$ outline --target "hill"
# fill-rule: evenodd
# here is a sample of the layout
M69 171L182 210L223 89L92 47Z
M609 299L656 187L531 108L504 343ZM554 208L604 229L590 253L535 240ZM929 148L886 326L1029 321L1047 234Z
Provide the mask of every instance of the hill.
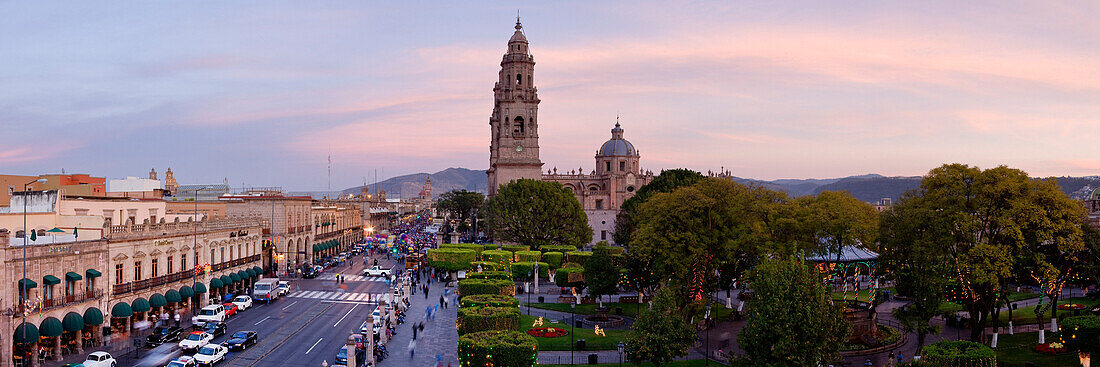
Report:
M484 193L486 192L487 178L484 170L472 170L464 168L449 168L435 173L417 173L393 177L378 183L379 187L387 192L387 198L398 199L417 198L428 176L432 177L433 197L448 191L464 189ZM360 194L362 185L342 190L341 194ZM370 184L370 190L374 192L374 185Z

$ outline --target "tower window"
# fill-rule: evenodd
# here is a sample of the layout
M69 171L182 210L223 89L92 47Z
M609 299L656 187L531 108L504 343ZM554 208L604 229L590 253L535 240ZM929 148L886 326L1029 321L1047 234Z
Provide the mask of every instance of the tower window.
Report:
M603 210L603 200L596 199L595 202L596 210Z
M523 134L525 129L524 124L524 120L521 116L517 116L514 120L513 127L513 133L516 134Z
M610 161L606 161L605 164L605 171L611 172L611 166Z
M517 73L516 78L517 85L522 85L522 74L518 74Z
M625 163L624 161L620 161L619 164L619 171L625 171Z

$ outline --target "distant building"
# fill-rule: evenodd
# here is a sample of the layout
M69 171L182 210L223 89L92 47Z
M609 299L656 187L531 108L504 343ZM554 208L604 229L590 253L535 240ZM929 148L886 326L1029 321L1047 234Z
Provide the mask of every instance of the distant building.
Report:
M226 184L220 183L218 184L194 185L182 185L178 186L175 193L171 196L170 200L175 201L218 201L222 195L226 195L231 193L231 187Z
M162 187L161 182L155 178L155 171L150 174L150 179L134 177L127 177L124 179L116 179L108 180L107 192L107 196L116 197L149 198L161 198L165 196L166 192Z
M87 174L50 174L37 176L11 175L0 175L0 206L5 206L9 204L12 193L24 190L24 184L33 183L27 186L27 190L54 190L59 191L61 195L84 196L106 196L107 192L106 179L102 177L93 177Z

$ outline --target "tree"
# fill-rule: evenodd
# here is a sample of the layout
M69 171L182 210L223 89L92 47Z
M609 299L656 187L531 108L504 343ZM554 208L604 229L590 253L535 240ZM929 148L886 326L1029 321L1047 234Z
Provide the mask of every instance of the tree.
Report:
M600 241L593 250L593 254L587 261L584 266L584 277L588 286L588 294L598 297L601 306L602 308L602 296L616 294L618 291L618 284L620 276L619 270L614 264L610 254L609 244L605 241Z
M850 326L843 316L843 307L831 301L830 294L823 283L821 274L813 267L793 257L783 260L764 260L749 273L749 280L755 296L747 304L750 311L747 323L738 336L738 340L745 353L745 362L753 366L806 366L823 365L840 360L838 350L850 333Z
M448 214L454 219L458 220L457 230L465 232L471 229L470 225L466 223L468 219L476 228L476 223L479 209L484 205L485 199L483 194L476 192L472 192L464 189L446 192L439 196L437 200L437 207Z
M662 288L656 295L651 307L643 311L635 321L626 341L626 351L630 361L639 366L642 361L649 361L655 366L669 363L675 358L685 356L696 336L690 324L683 319L681 307L677 304L675 295L667 288Z
M671 192L677 188L692 185L704 178L701 173L683 168L663 171L651 181L639 188L636 194L623 202L617 215L615 225L615 229L612 236L616 244L625 247L629 245L631 237L636 227L634 218L639 206L655 194Z
M545 245L576 245L591 242L593 230L587 225L587 217L579 203L571 192L558 183L528 179L520 179L501 186L496 195L489 199L487 205L488 216L487 223L491 232L496 239L527 245L536 250Z
M839 258L842 252L843 248L853 246L874 246L878 228L878 214L872 206L860 201L847 192L839 191L824 191L814 196L806 196L798 199L798 203L802 209L804 229L803 233L809 236L814 252L823 255L835 255Z

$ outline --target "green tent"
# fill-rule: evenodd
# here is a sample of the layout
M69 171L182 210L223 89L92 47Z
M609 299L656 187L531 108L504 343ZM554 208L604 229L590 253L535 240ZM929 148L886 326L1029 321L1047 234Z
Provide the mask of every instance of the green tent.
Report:
M165 292L164 297L168 303L178 303L180 302L182 298L180 292L179 292L175 290L167 290L169 291Z
M34 343L38 341L39 337L39 329L34 325L26 322L19 325L15 330L13 337L14 342L19 344L28 343Z
M88 309L84 312L83 319L86 325L102 325L104 318L102 312L97 307L93 307Z
M252 268L249 268L245 270L245 271L250 278L255 278L257 274L256 273Z
M262 275L263 273L263 269L259 267L253 267L253 268L257 273L258 275Z
M48 317L41 322L39 326L39 330L40 336L49 337L53 337L60 336L63 330L62 322L56 318L52 317Z
M180 297L185 298L190 298L195 296L195 293L193 289L189 286L183 286L179 289L178 293Z
M77 331L81 330L85 327L85 323L83 317L79 314L75 312L70 312L63 317L62 324L63 330L68 331Z
M151 307L162 307L167 305L167 301L164 295L160 294L154 294L149 297L149 303Z
M148 312L151 308L149 301L144 298L140 297L131 302L131 307L134 312Z
M83 278L80 274L73 272L67 272L65 275L66 281L71 282L82 280Z
M121 302L116 304L112 307L111 313L112 317L117 317L121 318L125 317L129 317L133 315L133 311L131 306L125 302Z

